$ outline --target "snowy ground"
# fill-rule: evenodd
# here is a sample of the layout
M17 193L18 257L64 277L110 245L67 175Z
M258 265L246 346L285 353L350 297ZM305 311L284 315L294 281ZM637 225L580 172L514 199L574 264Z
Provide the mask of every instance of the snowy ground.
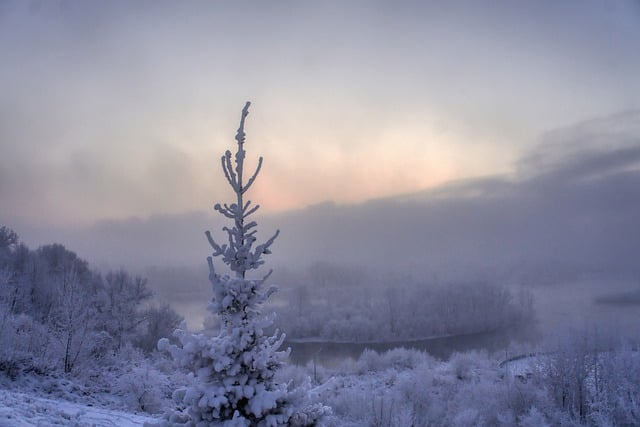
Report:
M157 420L149 416L141 415L87 405L79 403L42 398L30 393L26 393L9 390L0 390L0 427L29 427L62 426L85 427L140 427L146 422L153 422Z

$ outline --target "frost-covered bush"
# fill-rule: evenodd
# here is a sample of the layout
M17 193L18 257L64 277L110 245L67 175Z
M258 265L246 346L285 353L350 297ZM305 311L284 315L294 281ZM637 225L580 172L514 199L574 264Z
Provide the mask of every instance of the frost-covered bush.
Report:
M356 363L356 372L360 374L364 374L368 372L372 372L381 371L383 367L382 362L379 355L376 351L369 349L365 349L362 353L358 359Z
M539 409L534 406L532 406L527 413L520 418L519 426L524 427L551 427L544 415Z
M398 370L412 369L421 364L425 363L432 358L425 352L413 349L408 349L399 347L387 351L381 354L382 361L384 366L391 367Z
M0 332L0 370L13 379L24 373L34 372L40 374L45 373L52 370L47 352L50 350L50 335L46 326L25 314L10 315L5 313L2 317L3 323Z
M472 352L458 355L450 361L438 361L426 355L406 353L401 359L410 360L410 364L389 363L405 353L401 349L379 355L371 351L365 358L369 368L364 372L354 365L354 371L337 373L319 387L322 399L333 407L339 425L358 426L370 426L381 425L394 427L415 426L499 426L508 427L519 426L523 422L531 422L537 417L554 426L559 419L550 404L550 400L542 385L534 380L523 382L513 377L505 377L503 369L499 368L499 361L481 352ZM455 365L463 360L466 380L459 380ZM539 415L530 409L535 407L539 410ZM373 367L381 369L376 372Z
M462 380L471 380L473 373L472 371L474 363L473 355L469 353L454 353L450 359L450 363L453 371L457 379Z
M104 382L109 389L109 395L117 396L127 409L137 411L142 411L153 414L162 413L166 405L170 403L173 383L170 374L162 370L162 364L158 363L145 357L141 350L134 348L130 344L119 350L117 354L113 356L108 369L102 369L99 380Z
M595 339L578 333L571 338L564 338L561 345L552 347L546 352L528 356L527 371L531 375L521 375L522 365L508 369L500 365L500 360L481 352L456 353L449 361L437 361L425 355L420 362L420 353L408 358L403 356L404 352L396 350L386 353L366 352L350 371L345 370L346 365L338 371L324 373L325 382L318 387L321 399L332 406L337 425L364 427L373 425L398 426L504 426L623 426L640 425L640 382L640 352L629 346L611 346L599 347ZM391 361L408 359L411 363L405 365Z
M265 262L261 258L268 253L279 232L262 244L256 244L256 223L246 219L260 208L244 201L244 194L251 187L262 165L260 157L257 169L248 179L244 176L245 142L244 124L250 103L243 109L239 128L236 135L237 149L233 161L231 152L227 150L221 161L225 177L236 195L236 202L229 204L215 204L215 210L232 221L232 226L223 228L227 235L227 243L218 244L208 231L206 235L213 249L213 257L220 257L232 274L221 274L214 267L212 256L208 258L210 280L213 290L213 298L207 309L220 319L220 330L217 336L211 337L204 334L192 334L183 329L176 330L175 335L181 343L172 346L166 338L159 341L158 348L170 352L178 364L190 372L191 386L174 391L173 397L178 409L167 414L167 425L214 426L259 426L312 425L328 411L323 405L308 403L309 382L290 388L290 383L278 379L275 374L283 365L288 353L279 350L285 336L277 331L271 336L264 331L273 324L273 316L261 316L261 306L276 289L272 287L266 288L265 283L270 273L258 279L249 279L246 274L258 268Z
M411 369L431 359L429 355L421 351L413 349L407 349L398 347L385 352L379 353L370 349L365 349L355 363L355 372L362 374L369 372L373 372L382 371L390 369L401 370Z

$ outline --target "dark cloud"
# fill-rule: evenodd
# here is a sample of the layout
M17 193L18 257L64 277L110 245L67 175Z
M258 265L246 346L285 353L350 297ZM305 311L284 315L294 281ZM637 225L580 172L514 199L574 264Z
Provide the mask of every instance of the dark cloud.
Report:
M589 120L567 127L553 130L540 137L538 145L518 161L518 172L521 176L536 175L544 175L547 170L560 169L560 165L564 164L563 169L568 169L567 165L576 160L578 164L585 163L585 157L593 157L595 161L615 161L613 157L618 156L627 148L633 149L633 145L637 145L640 132L640 110L631 110L608 116Z

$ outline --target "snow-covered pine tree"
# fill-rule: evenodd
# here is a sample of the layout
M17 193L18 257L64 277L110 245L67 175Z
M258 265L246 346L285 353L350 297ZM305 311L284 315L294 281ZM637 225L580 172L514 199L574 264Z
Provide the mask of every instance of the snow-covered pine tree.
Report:
M306 404L308 384L292 389L288 383L279 383L274 376L289 354L279 350L284 340L284 334L265 335L264 329L272 325L273 316L262 316L260 307L277 288L265 288L265 283L271 272L259 279L247 279L247 273L260 267L264 263L262 256L270 253L270 247L278 235L279 230L263 244L256 244L256 222L246 220L260 208L244 200L244 195L254 182L260 170L263 160L260 156L256 171L245 181L244 167L245 153L245 138L244 125L250 105L248 101L242 111L239 129L235 137L237 148L233 161L229 150L221 157L222 168L227 181L235 193L237 199L231 204L215 204L215 210L233 222L233 226L223 228L227 235L227 243L218 244L207 230L206 236L213 249L213 256L207 258L214 295L208 309L221 320L219 335L212 338L202 334L192 334L180 329L175 333L182 345L170 345L167 339L160 340L158 347L170 351L179 364L190 371L192 385L174 392L174 400L182 409L167 414L168 422L163 425L267 427L314 425L319 418L330 411L321 404ZM231 275L217 273L212 257L220 257L231 271Z

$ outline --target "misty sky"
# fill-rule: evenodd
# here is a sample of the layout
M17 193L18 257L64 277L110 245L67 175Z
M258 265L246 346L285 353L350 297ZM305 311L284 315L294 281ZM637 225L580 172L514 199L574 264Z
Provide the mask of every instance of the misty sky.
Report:
M214 202L229 199L217 159L231 143L244 101L254 102L247 124L249 160L263 154L266 163L251 197L273 212L329 200L346 203L424 190L454 179L522 172L523 162L533 167L540 147L561 146L564 153L579 155L581 140L548 139L555 129L609 117L637 119L640 102L640 7L639 1L424 2L420 1L133 2L61 1L0 1L0 222L60 226L89 225L98 220L180 214L210 209Z

